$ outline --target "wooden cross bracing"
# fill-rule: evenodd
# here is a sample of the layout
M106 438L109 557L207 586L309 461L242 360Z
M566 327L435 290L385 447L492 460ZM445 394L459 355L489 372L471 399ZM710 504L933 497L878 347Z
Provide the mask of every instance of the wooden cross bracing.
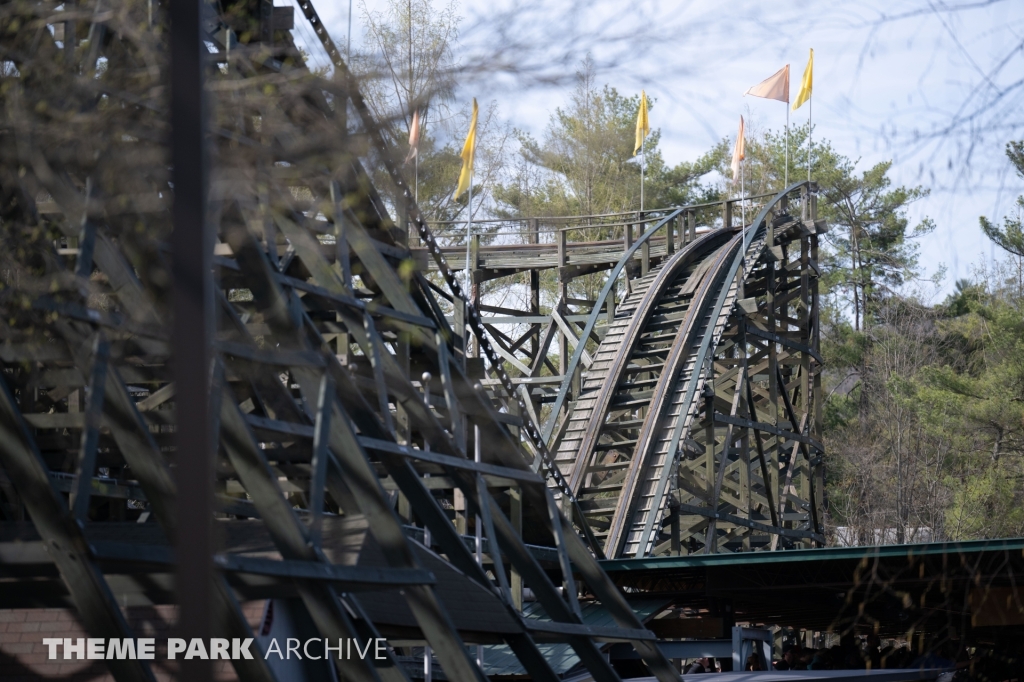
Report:
M179 527L175 513L176 372L200 373L209 389L215 447L216 526L221 537L211 608L214 637L252 637L238 602L269 598L297 600L322 638L397 639L384 658L334 661L342 679L407 680L403 659L414 644L429 645L449 680L485 678L466 642L507 648L530 677L557 679L536 640L565 643L597 680L619 679L600 647L607 641L629 641L661 681L679 678L562 510L539 472L546 452L532 406L496 365L497 351L545 356L552 333L534 342L488 339L476 308L453 282L444 257L412 202L398 211L408 224L395 224L388 207L409 199L384 139L309 1L298 5L336 70L330 79L310 73L280 11L269 3L228 3L203 23L209 54L210 225L216 316L212 367L174 367L169 207L174 197L166 160L162 3L126 2L109 11L88 4L7 4L0 19L4 56L17 70L3 79L10 104L0 125L4 289L0 293L0 417L4 523L30 519L33 528L12 559L24 574L50 577L25 586L26 600L76 608L90 637L132 637L123 609L168 601L168 590L149 576L167 574L191 529ZM368 139L383 158L397 192L381 198L360 156ZM414 261L406 230L413 227L445 280L440 283L405 265ZM580 598L602 603L618 627L592 627L581 620ZM274 680L262 656L232 662L242 680ZM111 662L117 680L155 678L148 661ZM522 613L527 587L551 620L539 624ZM489 379L477 373L473 347L491 363ZM479 518L482 553L474 554L469 527ZM444 296L457 312L451 324L442 310Z

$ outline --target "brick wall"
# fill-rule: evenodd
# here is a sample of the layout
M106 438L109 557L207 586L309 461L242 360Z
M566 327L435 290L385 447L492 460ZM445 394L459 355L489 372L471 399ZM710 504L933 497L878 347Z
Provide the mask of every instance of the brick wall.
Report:
M59 650L57 660L47 660L48 649L42 642L44 637L76 638L88 636L73 609L0 609L0 679L4 682L34 682L38 680L56 679L74 682L114 682L103 661L63 660L63 652ZM157 639L156 659L150 663L159 682L171 681L176 670L175 662L166 660L166 641L175 618L175 606L156 606L152 607L132 607L122 610L136 637L152 637ZM264 601L243 603L243 610L248 621L255 630L263 614ZM214 661L217 682L238 681L229 661Z

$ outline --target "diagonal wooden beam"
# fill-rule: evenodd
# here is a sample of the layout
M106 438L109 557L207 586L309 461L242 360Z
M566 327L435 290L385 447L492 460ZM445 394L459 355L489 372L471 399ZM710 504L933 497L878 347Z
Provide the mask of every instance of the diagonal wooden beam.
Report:
M50 484L46 466L31 434L5 381L0 378L0 461L17 489L71 596L86 630L91 636L106 639L134 637L102 573L93 561L88 541L80 524L74 519ZM147 663L141 660L111 659L106 663L118 682L155 682L155 676Z
M551 312L553 321L562 332L574 350L581 344L580 338L569 323L560 312L556 306ZM581 356L581 360L588 369L593 364L593 360L589 353L585 350L585 341Z
M238 409L229 388L224 386L221 410L222 446L260 516L283 559L316 563L324 562L325 558L316 546L309 542L309 538L290 503L286 500L275 475L270 468L242 414ZM300 581L295 582L302 600L322 635L331 639L358 638L360 633L343 606L333 587L316 581ZM348 661L347 667L335 660L338 673L349 679L367 682L382 682L386 680L407 680L406 676L394 664L389 655L388 665L379 666L369 660Z
M317 412L313 444L312 471L309 487L309 503L311 515L310 532L310 539L315 546L320 543L322 530L324 499L326 485L329 456L328 449L333 396L335 392L335 384L329 373L325 373L322 379L318 397Z
M493 347L500 356L511 364L524 376L529 376L531 372L530 368L525 365L512 354L505 344L495 332L496 331L487 324L487 328L492 332Z
M552 372L557 374L555 368L547 362L548 349L555 336L558 325L553 319L545 328L540 338L536 353L531 361L531 369L529 376L534 378L539 377L546 363L550 366Z
M85 423L82 433L78 464L76 473L77 477L73 499L73 516L82 523L87 522L92 479L95 472L96 458L106 381L107 367L109 360L109 344L101 332L96 337L93 348L93 365L86 398Z
M772 520L772 525L777 527L780 526L775 508L774 497L771 487L767 463L765 456L765 449L762 440L760 429L753 429L760 468L770 511ZM752 382L748 379L745 381L749 414L752 421L758 422L757 410L751 386Z
M733 436L734 424L728 424L718 464L719 468L716 477L712 501L713 508L717 509L721 494L722 484L725 474L729 451ZM705 553L716 553L716 537L717 519L713 516L708 526L705 543ZM736 416L740 405L742 392L742 386L735 386L733 401L731 408L730 416ZM740 374L741 380L744 375Z
M330 454L360 509L366 516L373 534L390 565L397 567L418 567L398 519L387 500L379 480L342 406L332 400L333 413L330 434ZM406 600L430 645L436 652L449 676L459 679L484 679L482 672L470 660L454 626L428 586L406 588L405 592Z
M105 421L126 462L144 490L150 509L171 541L177 536L177 518L174 512L175 486L168 466L145 421L138 410L115 365L111 364L107 369L104 407ZM224 636L246 638L254 635L223 576L216 576L214 583L213 603L214 622ZM233 660L232 664L240 678L257 682L276 682L276 678L261 655L251 659ZM88 366L88 354L82 352L87 336L70 324L61 323L56 326L73 353L79 368Z

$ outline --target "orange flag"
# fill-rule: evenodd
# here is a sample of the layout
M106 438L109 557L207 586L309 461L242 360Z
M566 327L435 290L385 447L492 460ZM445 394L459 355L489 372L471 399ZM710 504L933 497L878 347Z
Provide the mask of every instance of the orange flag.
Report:
M775 74L756 85L748 89L745 94L789 103L789 72L790 68L788 64Z
M745 159L745 137L744 120L741 115L738 134L734 149L731 166L734 184L740 181L740 167L741 161Z
M420 123L418 109L414 113L410 127L409 138L409 152L403 164L407 164L418 155L418 146L420 138Z

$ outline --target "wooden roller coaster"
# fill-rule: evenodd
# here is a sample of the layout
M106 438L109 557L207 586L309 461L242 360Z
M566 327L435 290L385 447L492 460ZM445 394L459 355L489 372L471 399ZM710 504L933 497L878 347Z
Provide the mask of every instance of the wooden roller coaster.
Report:
M188 366L181 340L193 321L175 317L176 281L173 208L187 183L172 181L167 135L169 118L166 2L10 2L0 8L1 112L0 119L0 609L70 608L89 637L125 639L138 635L134 609L176 604L194 587L173 581L194 533L175 511L182 479L186 377L198 378L209 407L215 571L207 605L211 637L256 637L242 604L267 600L296 614L296 631L332 639L385 637L390 645L381 659L346 658L310 672L308 679L394 680L435 674L462 681L510 671L548 681L580 667L602 682L620 679L605 650L610 642L627 643L659 681L679 676L641 621L654 614L630 603L598 564L601 558L770 550L823 543L817 288L815 186L801 182L773 196L615 216L519 221L516 234L483 246L471 236L471 260L440 244L421 216L395 163L387 134L373 118L310 1L296 5L335 70L329 78L310 73L293 38L295 12L266 0L201 5L209 124L201 139L210 159L207 272L213 291L210 334L197 319L195 345L209 352L209 366ZM489 306L480 284L525 272L530 278L523 307ZM144 659L105 661L117 680L154 680L156 667ZM241 680L285 679L262 656L231 661ZM605 281L596 301L568 297L571 280L596 273ZM556 270L559 297L542 313L540 275ZM372 156L388 189L379 193L364 163ZM735 225L734 208L749 205L757 217ZM470 270L469 291L455 272ZM586 617L599 609L606 626Z
M576 521L596 540L596 551L617 558L758 550L821 545L822 463L817 283L818 238L827 228L816 216L814 185L800 182L779 194L647 213L508 221L476 227L499 244L482 247L474 236L468 262L459 248L449 249L477 283L530 273L530 291L519 308L476 301L495 349L510 370L535 420L545 422L544 434L570 490L566 508L577 509ZM601 273L601 290L593 301L569 297L568 288L576 277ZM555 270L559 292L546 315L541 314L540 271ZM733 215L742 203L758 211L752 223L736 225ZM619 230L623 236L594 242L589 235Z

